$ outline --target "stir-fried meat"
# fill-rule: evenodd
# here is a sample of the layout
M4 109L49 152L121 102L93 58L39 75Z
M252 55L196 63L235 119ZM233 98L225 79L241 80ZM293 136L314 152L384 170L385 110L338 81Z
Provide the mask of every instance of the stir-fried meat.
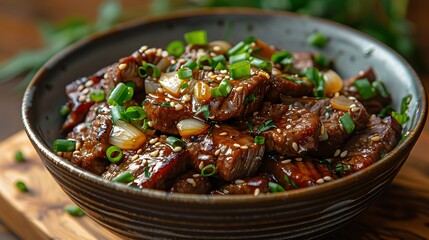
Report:
M318 116L305 109L294 107L290 105L274 104L266 102L260 112L247 120L247 124L250 124L253 134L263 136L265 139L265 144L267 152L275 152L282 155L295 156L300 156L308 152L317 150L318 140L321 124Z
M331 165L326 160L322 161L307 157L289 158L285 156L273 155L267 155L264 160L264 168L268 173L272 174L272 177L287 190L312 186L333 180L336 176L330 171Z
M351 138L346 143L341 149L341 153L339 157L335 159L335 168L339 174L343 176L356 172L365 168L377 161L385 154L391 151L399 141L401 137L402 126L392 117L388 117L384 119L379 118L373 115L369 121L367 127Z
M166 141L167 136L163 135L159 137L153 135L147 146L143 148L141 152L130 150L124 151L123 161L120 164L112 163L102 177L111 180L120 174L128 170L135 178L129 185L141 188L146 188L165 189L167 186L167 181L175 178L184 172L185 172L189 163L189 155L187 150L183 149L176 152L173 147L167 144ZM153 139L157 139L157 141L150 141Z
M225 186L223 190L224 194L252 194L257 195L260 193L268 193L269 189L268 185L270 181L270 179L268 175L264 174L264 175L254 177L245 179L237 179L231 184Z
M262 158L264 153L264 145L260 145L254 144L254 139L250 135L240 132L232 127L225 125L221 125L221 126L213 128L210 134L192 137L187 145L187 149L189 150L194 168L200 171L205 167L209 165L214 165L217 170L217 174L223 179L227 181L231 181L238 178L242 178L252 176L256 173L262 162Z
M275 75L273 74L270 80L270 86L265 98L266 101L276 102L280 102L280 96L282 95L296 97L309 96L313 96L313 84L310 82L305 80L295 81L296 77L287 74L283 74Z
M208 178L203 176L195 171L191 170L175 179L175 180L169 192L178 193L203 194L205 194L209 193L212 188L212 185Z

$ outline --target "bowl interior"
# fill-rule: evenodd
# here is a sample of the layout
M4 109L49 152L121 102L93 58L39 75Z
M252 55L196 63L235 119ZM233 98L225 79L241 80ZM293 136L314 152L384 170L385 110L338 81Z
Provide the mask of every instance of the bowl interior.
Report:
M24 125L31 138L39 147L62 165L72 170L73 166L50 152L52 142L57 138L62 137L59 130L64 120L58 113L59 109L65 102L65 85L80 77L89 75L138 49L143 45L151 47L164 47L173 40L183 39L183 34L189 31L199 29L207 30L209 40L227 40L233 42L237 42L249 36L254 36L263 40L268 43L290 51L298 51L305 50L321 52L326 57L334 61L336 69L342 77L352 76L369 67L373 67L379 79L385 82L393 97L393 106L398 110L402 98L410 93L413 97L409 112L413 120L408 122L407 129L412 131L418 125L422 128L426 111L426 97L421 83L415 73L403 59L384 45L355 31L345 27L318 19L291 14L273 12L269 13L251 10L221 10L201 11L191 14L186 13L158 19L147 20L143 22L117 28L107 33L90 37L70 47L49 61L39 72L28 88L24 99L23 110ZM308 44L306 40L309 35L318 30L330 38L328 45L322 49L318 49ZM407 139L400 144L410 144ZM87 177L92 175L86 172Z

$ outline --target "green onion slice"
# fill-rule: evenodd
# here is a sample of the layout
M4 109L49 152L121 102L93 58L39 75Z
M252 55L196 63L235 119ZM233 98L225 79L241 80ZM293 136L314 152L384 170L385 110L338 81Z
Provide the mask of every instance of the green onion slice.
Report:
M263 60L264 59L254 58L250 61L250 62L252 66L254 66L263 70L269 73L271 73L272 69L272 65L271 62Z
M84 215L84 212L77 206L73 205L69 205L64 208L64 211L68 213L69 215L79 217Z
M138 74L141 78L145 78L149 76L153 78L159 78L160 76L160 72L157 66L154 65L150 63L144 63L143 65L138 68Z
M216 173L217 169L213 164L212 164L205 166L201 171L201 175L205 177L208 177L214 175Z
M181 66L181 68L188 68L192 70L192 71L197 67L197 63L194 61L190 60L189 59L186 63Z
M121 106L113 106L111 109L111 115L113 124L116 124L118 120L123 120L125 122L129 122L130 119L129 118L125 111L125 108Z
M353 84L357 89L359 94L363 100L367 100L371 99L375 97L375 95L370 82L369 83L368 79L358 79L360 80L356 80Z
M131 106L126 109L125 113L131 121L132 120L143 120L146 116L146 112L142 107L138 106Z
M238 54L246 52L248 52L250 48L249 44L246 43L242 41L238 43L230 49L228 50L227 54L228 56L232 56Z
M230 56L229 60L231 65L232 64L238 62L249 60L250 56L251 55L247 52L244 52L242 53Z
M287 76L283 75L281 77L284 79L294 82L297 84L302 85L306 85L308 84L301 79L296 77L291 76Z
M26 161L23 155L22 151L19 150L15 152L15 161L19 163L25 162Z
M268 185L269 189L271 193L280 192L285 192L285 190L282 186L278 184L273 182L269 182Z
M328 68L329 66L329 61L320 53L313 55L314 60L317 64L318 65L322 68Z
M226 66L220 62L218 63L217 64L215 68L215 70L227 70Z
M407 112L409 105L412 99L412 95L408 95L406 96L402 99L401 106L401 113L404 114Z
M123 172L114 178L113 177L112 181L122 183L128 183L134 181L135 178L130 171L125 171Z
M90 96L91 101L98 102L104 101L105 99L105 92L103 90L99 89L95 89L91 91Z
M271 58L272 62L277 63L279 63L283 65L292 63L293 61L293 56L290 52L286 51L279 51L281 52L274 53ZM283 62L284 64L281 63Z
M221 64L226 65L227 60L226 59L224 55L216 55L218 56L214 56L212 59L213 61L215 66L214 66L215 68L218 64L219 63L223 63Z
M167 52L177 58L181 56L185 51L185 47L183 43L181 41L177 40L175 40L168 44L167 49L166 47Z
M381 118L384 118L391 115L395 110L392 105L387 105L387 106L383 108L377 116Z
M149 126L149 124L150 120L148 119L144 119L143 122L142 128L145 130L153 130L153 128Z
M106 151L106 156L110 162L114 163L117 162L121 160L123 156L123 152L122 151L119 147L115 146L110 146Z
M62 105L59 111L59 112L61 116L67 116L69 114L70 110L67 105Z
M207 121L208 120L210 116L209 105L204 105L202 106L196 111L195 116L199 115L201 112Z
M186 146L186 143L182 140L178 138L173 136L169 136L168 138L167 136L166 143L168 144L174 148L177 147L182 147L182 148Z
M393 111L391 114L391 116L395 118L401 125L406 123L408 120L408 116L407 114L403 114Z
M193 73L191 69L186 67L184 68L179 69L177 73L178 73L179 80L180 79L187 79L192 78L192 73Z
M254 140L254 143L259 145L263 145L265 142L265 138L262 136L256 136Z
M73 152L75 149L76 141L74 140L60 139L56 139L53 144L53 148L54 152Z
M340 123L341 123L346 131L347 134L351 134L354 130L355 128L355 124L352 118L349 114L350 113L345 113L344 115L339 118Z
M183 82L180 86L181 91L182 90L186 89L189 85L187 81Z
M272 128L276 128L277 127L272 119L266 121L261 125L259 126L256 132L258 134L259 134Z
M22 192L27 192L29 191L25 183L21 181L17 181L16 183L16 187Z
M171 108L172 107L170 103L171 102L162 102L158 103L158 107L159 106Z
M231 78L235 80L242 78L247 77L251 75L251 66L249 61L240 61L242 62L237 62L230 65L229 68L229 73Z
M110 95L108 99L108 104L111 105L115 106L116 105L122 105L129 97L129 87L128 87L123 83L121 82L114 88Z
M307 80L311 82L314 86L313 92L316 98L317 97L325 97L325 93L324 88L325 83L323 75L320 73L319 72L317 68L310 67L308 68L307 68L305 72L305 76L307 77Z
M319 32L317 32L312 34L307 38L307 42L311 45L318 48L323 48L327 44L329 39L323 34Z
M218 87L219 91L223 97L227 97L230 92L231 92L232 88L231 84L230 83L227 79L223 79L219 85Z
M214 98L221 97L222 95L218 87L214 88L212 88L210 89L211 93L211 96Z
M197 64L200 69L204 69L204 67L207 67L212 68L213 60L208 56L202 55L204 56L200 56L197 60Z
M298 186L292 179L290 179L288 175L284 175L284 180L295 188L296 188L297 190Z
M207 32L203 30L195 30L197 31L192 31L184 34L184 37L186 41L188 44L197 45L207 45Z

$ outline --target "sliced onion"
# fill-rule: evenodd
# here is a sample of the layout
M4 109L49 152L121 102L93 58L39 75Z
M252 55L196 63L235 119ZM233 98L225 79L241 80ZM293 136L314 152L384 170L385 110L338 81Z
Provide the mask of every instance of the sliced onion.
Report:
M171 72L169 73L165 73L160 76L160 80L159 82L166 92L175 97L180 97L180 87L183 82L183 80L179 79L177 73L178 72Z
M331 105L333 109L335 109L343 111L348 111L348 110L354 102L354 101L342 95L338 96L337 96L331 99Z
M321 131L319 136L318 141L323 141L328 140L329 137L328 136L327 130L326 129L322 123Z
M226 54L226 53L232 46L229 42L218 40L220 41L215 41L209 42L209 49L218 55L222 54Z
M109 139L109 143L118 147L125 150L135 150L139 148L146 140L145 134L136 128L132 125L121 120L119 120L113 127L112 131L110 132Z
M146 77L148 78L145 78L144 83L145 89L145 93L148 94L156 92L157 89L161 87L160 83L156 80L150 77Z
M196 119L185 119L180 121L179 121L176 126L181 136L189 136L202 134L204 132L211 126L209 125Z
M167 58L162 58L158 63L156 66L157 66L159 71L161 72L165 72L170 65L171 65L171 61L166 57Z
M327 96L331 96L342 89L343 85L343 81L341 77L334 71L333 70L329 70L325 72L324 71L325 89L325 95Z

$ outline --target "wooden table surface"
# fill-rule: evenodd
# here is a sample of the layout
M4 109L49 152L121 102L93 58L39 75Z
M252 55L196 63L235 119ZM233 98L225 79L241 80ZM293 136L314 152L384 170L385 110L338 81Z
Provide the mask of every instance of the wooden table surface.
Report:
M429 145L429 124L427 120L425 128L410 156L392 185L375 204L357 219L333 235L331 239L342 239L346 238L359 239L429 239L429 192L428 188L429 182L429 157L427 149ZM57 21L78 13L93 20L99 0L58 1L50 0L0 0L0 62L22 49L40 47L42 43L37 28L37 19L43 19ZM11 82L0 85L0 109L8 116L0 118L0 141L21 130L20 108L22 92L13 90L21 78L18 78ZM424 59L428 62L429 56L429 28L423 26L429 22L426 11L428 4L424 0L412 1L410 18L416 25L418 30L416 35L422 51ZM14 240L20 237L9 229L0 221L0 240ZM148 1L132 0L123 0L125 7L136 7L142 9L147 7ZM419 74L427 89L429 89L429 75L421 72ZM86 4L84 9L79 3Z

